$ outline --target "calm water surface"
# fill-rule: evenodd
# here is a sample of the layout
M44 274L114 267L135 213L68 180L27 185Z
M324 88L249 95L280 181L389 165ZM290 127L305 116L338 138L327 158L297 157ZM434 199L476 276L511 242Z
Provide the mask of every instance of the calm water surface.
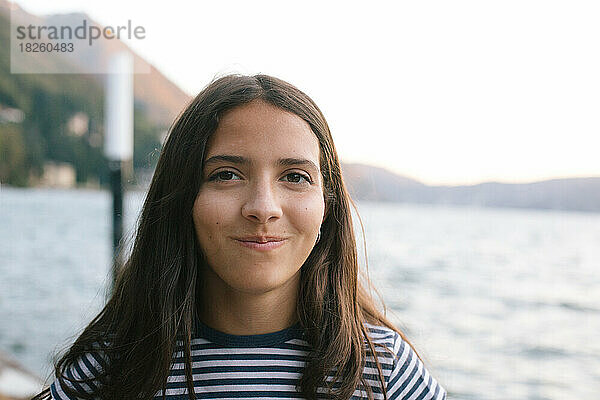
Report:
M598 399L600 390L600 214L368 203L357 203L365 228L370 277L388 306L388 314L410 338L432 373L455 399ZM68 345L101 308L110 276L110 198L107 191L14 189L2 187L0 192L0 349L40 375L48 376L53 355ZM126 226L133 227L144 194L131 192L126 198ZM363 240L356 220L359 245ZM364 252L361 248L361 259L364 266Z

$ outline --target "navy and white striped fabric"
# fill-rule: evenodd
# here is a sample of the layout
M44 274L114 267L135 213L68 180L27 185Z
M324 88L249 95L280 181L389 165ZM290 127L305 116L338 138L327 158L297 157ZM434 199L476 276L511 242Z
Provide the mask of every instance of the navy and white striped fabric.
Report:
M197 337L191 342L192 370L196 399L302 399L296 388L301 376L310 347L304 339L299 324L278 332L259 335L239 336L222 333L200 323ZM393 351L395 356L379 347L375 347L385 377L387 398L391 400L396 399L417 400L446 399L446 392L430 374L407 343L394 331L384 327L365 324L373 341L384 345ZM166 390L166 399L187 399L187 386L185 380L183 351L180 347L175 353L174 359ZM72 377L94 376L101 363L98 355L90 355L71 369ZM363 375L373 389L375 399L384 399L374 358L369 354ZM65 394L57 380L50 386L53 399L74 399ZM352 399L367 398L366 393L356 390ZM90 387L82 384L75 388L80 392L89 391ZM156 399L162 398L162 390L156 394Z

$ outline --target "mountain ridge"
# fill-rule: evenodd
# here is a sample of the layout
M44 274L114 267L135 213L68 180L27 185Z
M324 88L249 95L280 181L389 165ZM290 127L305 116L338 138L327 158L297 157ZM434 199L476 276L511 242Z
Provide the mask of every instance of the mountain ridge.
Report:
M134 73L134 96L138 105L145 110L150 121L164 128L168 128L184 106L193 97L186 93L164 75L158 68L147 62L125 43L119 40L105 40L97 42L93 45L99 47L94 52L81 49L72 53L63 53L60 59L74 65L76 69L83 70L90 68L91 64L103 61L111 54L124 50L130 52L134 58L134 64L140 69L148 69L148 73ZM12 6L17 8L13 12L20 24L28 24L56 26L69 26L74 27L84 19L88 21L90 26L97 26L103 28L103 26L96 22L87 14L78 12L57 14L52 14L41 16L30 14L14 2ZM11 5L5 0L0 0L0 11L8 20L11 16L10 9ZM101 85L103 84L103 74L88 74Z
M354 200L369 201L432 204L521 208L593 212L600 212L600 177L552 178L547 180L525 183L484 182L472 185L444 186L427 185L384 169L363 164L343 163L341 171L352 171L349 175L344 174L349 191Z

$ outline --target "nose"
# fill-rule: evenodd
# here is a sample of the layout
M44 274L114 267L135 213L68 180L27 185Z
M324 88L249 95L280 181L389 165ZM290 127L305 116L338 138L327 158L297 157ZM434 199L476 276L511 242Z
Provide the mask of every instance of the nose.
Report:
M279 219L282 215L282 211L280 197L277 192L277 188L272 187L272 185L267 182L256 182L256 183L248 187L248 193L242 207L242 214L245 218L255 222L263 224L268 222L273 219Z

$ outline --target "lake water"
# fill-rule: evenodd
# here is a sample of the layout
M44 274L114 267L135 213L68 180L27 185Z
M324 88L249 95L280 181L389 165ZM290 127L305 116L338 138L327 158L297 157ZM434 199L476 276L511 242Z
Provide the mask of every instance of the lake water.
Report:
M368 203L359 203L358 207L365 226L370 276L388 306L388 314L409 337L432 373L454 399L598 399L600 389L600 214L547 211ZM110 276L109 264L111 256L110 221L111 203L109 193L104 191L21 189L1 187L0 192L0 350L11 355L32 371L44 377L49 375L52 354L68 345L101 308ZM129 193L126 198L126 226L133 227L144 193Z

